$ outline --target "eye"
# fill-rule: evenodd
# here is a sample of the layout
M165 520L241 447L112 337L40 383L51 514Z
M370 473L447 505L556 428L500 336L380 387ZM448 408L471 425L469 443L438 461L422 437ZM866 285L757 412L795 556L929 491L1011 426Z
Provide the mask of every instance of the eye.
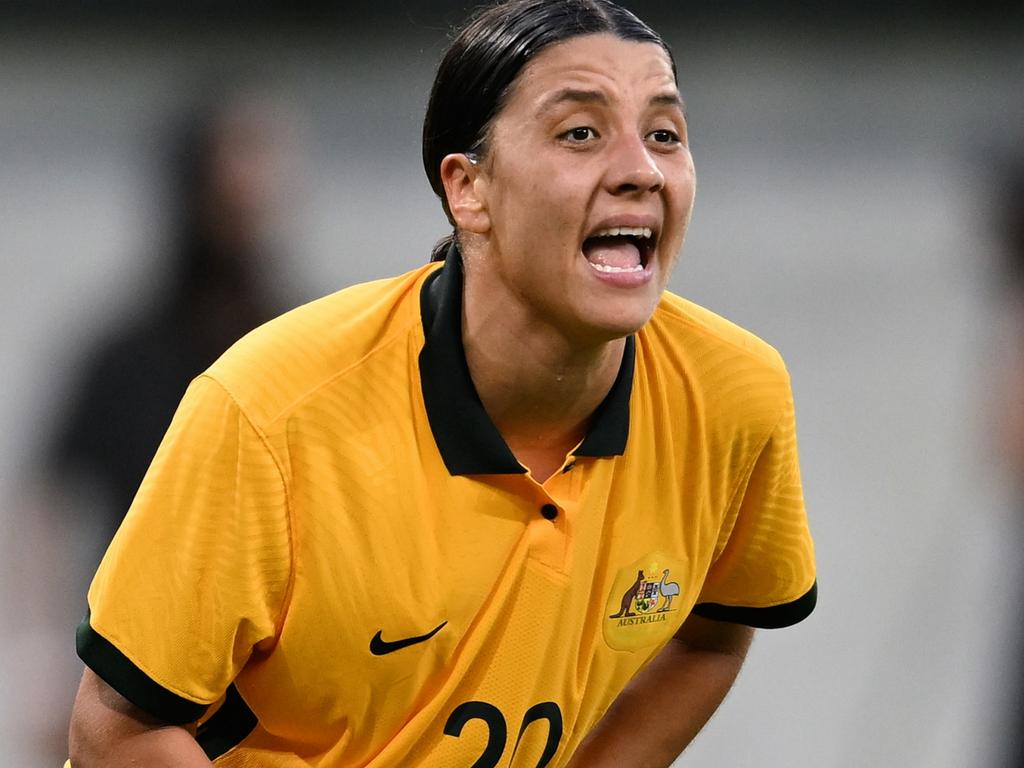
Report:
M674 131L667 129L659 129L653 131L648 134L648 138L659 144L676 144L680 143L680 135Z
M561 134L560 138L566 140L571 143L582 143L597 138L597 133L593 128L582 126L573 128Z

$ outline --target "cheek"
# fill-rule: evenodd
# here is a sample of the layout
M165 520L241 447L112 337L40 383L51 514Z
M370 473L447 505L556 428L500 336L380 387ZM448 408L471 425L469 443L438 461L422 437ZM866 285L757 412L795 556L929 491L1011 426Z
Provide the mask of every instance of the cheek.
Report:
M694 203L696 187L696 179L692 163L687 163L682 167L674 170L669 189L669 204L673 218L685 227L688 221Z
M536 252L539 248L549 251L578 250L577 238L587 214L588 204L587 171L575 164L570 167L533 146L517 145L504 151L496 150L493 159L490 199L491 226L498 246L504 250Z
M581 206L570 188L560 179L541 169L535 172L519 177L513 182L508 182L502 187L495 213L495 233L519 237L522 241L554 243L558 241L575 239L581 217Z
M692 208L695 196L697 179L692 157L687 152L686 160L682 182L684 199L684 206L688 212Z

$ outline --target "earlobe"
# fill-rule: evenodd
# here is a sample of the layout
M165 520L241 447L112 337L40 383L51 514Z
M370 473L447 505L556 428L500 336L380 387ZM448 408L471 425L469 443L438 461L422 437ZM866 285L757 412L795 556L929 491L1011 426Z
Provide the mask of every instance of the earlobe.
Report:
M449 209L457 227L461 230L478 234L485 234L489 229L489 217L486 205L486 182L479 162L475 162L462 153L454 153L445 156L441 163L440 173Z

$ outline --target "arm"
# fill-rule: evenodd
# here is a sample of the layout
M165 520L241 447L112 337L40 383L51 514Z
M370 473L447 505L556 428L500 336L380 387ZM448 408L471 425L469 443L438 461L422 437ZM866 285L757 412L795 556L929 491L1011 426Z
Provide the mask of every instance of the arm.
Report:
M625 688L577 750L567 768L667 768L698 733L720 704L738 674L753 635L753 629L742 625L714 621L691 615L670 642ZM640 731L647 735L643 740L635 738Z
M193 737L194 727L169 725L155 719L121 696L90 669L86 668L74 703L69 738L71 763L74 768L118 768L144 765L148 768L211 768L212 764Z
M291 573L290 517L282 474L262 436L218 383L203 375L192 382L128 512L97 571L88 594L89 614L76 633L76 649L87 666L72 716L71 745L78 758L74 768L117 766L210 768L211 763L185 727L169 725L194 723L237 677L254 648L276 636L278 619L284 613ZM100 680L108 680L143 710L133 707Z

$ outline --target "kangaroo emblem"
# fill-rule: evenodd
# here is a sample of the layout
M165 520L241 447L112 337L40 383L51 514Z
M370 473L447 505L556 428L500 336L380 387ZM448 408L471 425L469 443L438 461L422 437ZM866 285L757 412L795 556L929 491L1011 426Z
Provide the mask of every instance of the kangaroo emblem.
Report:
M633 616L637 615L630 610L632 604L644 580L644 575L642 570L638 570L638 575L636 580L623 595L620 607L619 612L608 618L616 618Z
M666 602L657 612L664 612L669 610L674 597L680 594L680 588L678 583L666 581L669 574L669 570L665 568L660 584L660 593L666 597Z

